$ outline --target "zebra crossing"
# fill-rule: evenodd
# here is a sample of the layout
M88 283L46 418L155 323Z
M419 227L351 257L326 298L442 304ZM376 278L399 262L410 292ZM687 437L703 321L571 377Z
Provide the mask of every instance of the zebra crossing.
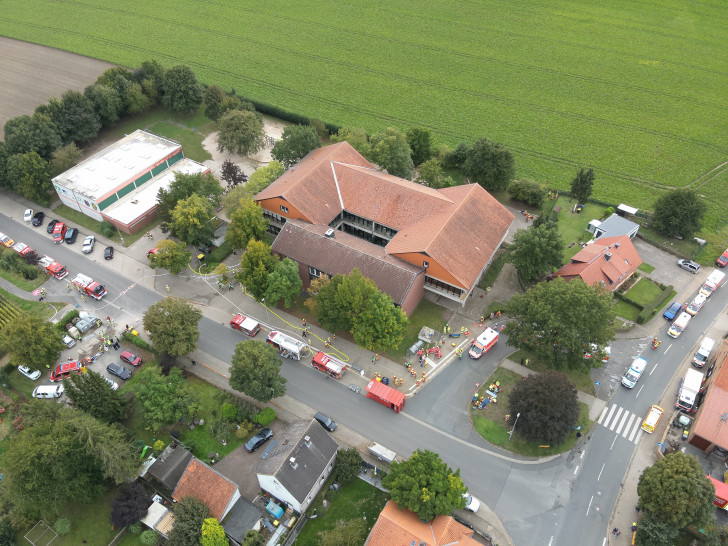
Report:
M643 433L641 428L642 420L641 416L630 412L619 406L612 404L611 406L605 407L598 419L597 423L623 437L634 444L638 443Z

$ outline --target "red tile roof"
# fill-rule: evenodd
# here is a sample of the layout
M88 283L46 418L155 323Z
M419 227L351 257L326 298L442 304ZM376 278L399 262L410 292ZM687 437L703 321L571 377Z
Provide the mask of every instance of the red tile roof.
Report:
M446 544L465 546L475 546L480 544L472 538L473 531L456 521L450 516L441 515L436 517L429 523L423 523L414 512L405 509L399 508L395 502L390 500L380 514L364 546L410 546L413 542L418 545L439 546Z
M642 262L640 257L629 236L624 236L601 238L588 245L574 256L571 261L556 272L554 276L561 276L568 280L577 277L581 277L587 285L602 284L613 291L633 273Z
M727 450L728 447L728 340L723 340L716 357L716 367L720 367L714 374L714 378L702 404L693 427L693 433Z
M209 507L211 516L221 520L237 490L237 486L233 483L196 458L192 458L173 493L172 498L177 501L186 497L193 497L203 502Z

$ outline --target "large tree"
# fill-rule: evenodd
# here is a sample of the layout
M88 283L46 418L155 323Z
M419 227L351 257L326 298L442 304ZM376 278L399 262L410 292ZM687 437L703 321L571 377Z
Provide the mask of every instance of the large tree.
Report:
M129 440L126 432L118 425L107 425L84 413L56 404L49 404L35 400L23 407L23 429L15 434L8 447L3 465L6 491L4 497L23 513L34 518L42 514L56 513L69 504L83 500L91 502L99 497L106 489L104 482L108 479L117 484L124 483L136 477L141 462L137 451Z
M554 221L549 221L538 226L534 226L529 229L522 229L517 231L514 237L514 245L511 253L510 260L514 265L523 279L528 282L561 266L563 262L563 254L564 244L559 232L558 226Z
M328 279L316 280L312 282L311 289L316 283L318 286L318 293L312 294L309 288L310 299L314 300L314 304L310 306L315 313L318 321L324 329L331 331L342 330L347 330L350 323L346 313L337 303L336 296L339 287L344 279L344 275L338 274Z
M187 198L195 194L207 200L212 204L213 208L217 207L222 196L223 190L218 181L212 175L175 173L175 177L167 189L160 189L157 194L158 212L158 216L162 222L169 223L172 219L172 213L178 202Z
M265 147L265 137L262 118L258 112L243 110L230 110L219 119L218 152L228 151L235 154L244 156L254 154Z
M573 279L567 283L563 278L558 277L551 282L540 283L521 294L514 295L506 305L506 314L513 319L507 323L505 331L511 346L529 351L552 367L557 368L568 366L572 368L587 366L589 361L583 357L584 349L594 343L601 347L614 338L612 298L611 293L605 288L587 286L581 279Z
M51 175L56 176L76 165L81 159L83 154L79 148L73 143L71 143L55 150L51 162Z
M277 257L271 254L271 247L264 242L251 239L247 245L246 251L241 260L241 267L235 278L239 281L256 300L261 301L265 296L268 286L268 281L270 273L272 273L278 260ZM273 305L276 302L268 302Z
M26 313L21 313L3 327L0 331L0 346L4 350L9 352L13 362L17 365L25 365L33 369L45 369L55 362L58 354L64 347L61 334L52 324L40 317Z
M221 107L226 95L223 89L216 85L211 85L206 88L203 94L205 108L204 112L206 117L214 121L218 120L222 114Z
M35 152L47 161L51 159L54 150L62 146L62 141L57 127L47 114L35 113L32 117L25 115L8 120L5 124L4 129L5 141L9 155L22 154L29 152Z
M172 233L183 241L194 246L208 243L213 239L215 228L213 221L215 215L212 203L203 197L193 194L187 198L179 201L172 211L172 217L169 226Z
M217 519L213 517L204 519L201 529L201 546L229 546L230 542L226 535L223 527Z
M191 254L184 242L176 243L170 239L165 239L156 244L157 252L149 255L150 267L168 269L171 273L176 275L184 269L189 263Z
M416 182L429 187L437 189L454 186L455 182L450 176L445 177L442 167L441 161L436 158L432 158L422 163L418 171Z
M352 328L354 339L357 344L371 351L380 352L387 348L397 348L407 331L409 320L406 314L402 309L395 306L391 297L378 290L369 294L361 311L353 321Z
M251 198L244 198L240 200L240 206L234 211L230 217L230 223L227 228L225 235L225 241L235 249L241 249L246 247L251 240L261 240L266 232L268 223L263 214L263 210L261 206Z
M115 88L103 85L97 83L87 87L84 91L84 95L90 99L103 127L107 127L115 123L119 118L124 108L123 101L118 92Z
M158 430L165 425L183 419L190 419L194 417L199 405L197 395L186 383L181 370L177 367L173 367L167 376L163 375L158 365L147 364L136 373L138 380L135 384L135 392L143 408L145 422L155 430Z
M667 455L643 472L639 480L637 489L640 507L647 512L655 519L663 522L677 529L683 529L689 527L700 527L710 521L715 508L712 502L715 497L715 489L697 458L678 451Z
M676 189L659 197L654 205L653 224L654 228L668 236L685 238L689 238L701 228L703 218L708 206L692 189Z
M410 128L406 134L407 142L411 149L412 158L414 165L419 165L427 161L432 156L432 148L431 133L428 129L420 128Z
M273 271L269 274L265 296L266 301L270 305L275 305L279 300L283 299L286 308L290 307L292 298L300 294L302 287L302 282L298 272L299 268L298 263L287 257L275 264Z
M121 529L139 521L145 517L152 502L151 494L138 481L124 486L119 494L112 503L111 516L111 524L120 529Z
M26 153L13 155L8 158L7 165L7 174L13 184L13 188L17 193L26 198L41 203L48 201L48 195L52 188L50 177L50 164L36 152L32 151Z
M352 482L358 477L363 460L359 452L356 448L350 448L348 449L340 449L337 454L334 471L336 481L345 484Z
M207 505L201 501L193 497L186 497L179 500L174 509L175 523L169 535L169 543L175 546L200 546L202 537L202 526L209 513L209 509Z
M524 202L533 207L541 208L545 197L546 190L541 184L534 180L530 179L513 179L508 186L508 192L512 199Z
M163 78L163 87L164 91L163 100L164 105L171 110L181 112L196 110L202 102L202 87L198 82L195 74L188 66L182 65L178 65L167 70Z
M480 139L474 143L472 147L468 149L463 167L464 174L473 182L480 184L485 189L491 191L505 190L515 175L515 162L512 153L504 146L486 139Z
M371 145L365 129L356 127L342 127L337 133L331 136L330 140L334 143L346 141L363 156L368 157L371 152Z
M72 375L68 378L62 379L65 392L75 407L106 423L116 423L124 417L126 403L124 397L118 390L113 390L105 378L92 370L80 375Z
M144 314L143 321L145 330L150 331L152 344L156 349L174 357L186 355L196 350L199 337L198 323L202 317L202 312L183 299L167 297L151 305Z
M228 191L246 182L248 178L244 173L240 167L228 159L223 162L221 169L221 180L226 183Z
M335 298L336 304L339 305L347 320L344 330L345 329L350 331L366 307L367 299L378 291L376 284L370 279L361 274L358 268L354 268L350 273L343 278L340 284L337 288Z
M587 170L581 168L572 181L571 186L571 195L576 199L578 203L585 203L592 193L595 176L593 169L591 168Z
M285 385L287 380L280 375L281 360L276 349L272 345L253 340L247 340L237 344L232 359L232 366L230 372L230 386L234 389L242 392L260 402L266 403L270 400L284 395L286 391Z
M509 410L511 417L511 424L515 424L515 416L519 415L515 433L528 441L552 445L560 445L573 430L579 418L580 408L575 387L564 374L552 370L543 373L532 375L516 384L509 396Z
M412 454L410 458L400 463L395 461L391 465L390 473L382 479L382 485L389 489L393 502L416 513L421 520L430 522L436 515L449 514L454 510L464 508L466 489L461 479L459 470L453 472L440 458L438 454L428 450L423 451L418 449Z
M48 102L51 120L55 123L64 145L72 142L77 143L87 142L95 138L101 128L100 118L94 107L93 102L86 96L76 90L69 90L62 94L61 100L52 99Z
M414 166L412 159L412 153L405 134L395 128L390 127L383 132L377 133L372 136L370 140L371 150L370 154L373 162L377 164L384 169L391 175L410 180L413 178Z
M284 173L285 169L281 163L277 161L271 161L267 166L259 168L251 174L247 182L242 186L236 187L232 190L224 197L223 202L226 211L230 217L241 205L241 199L252 198L258 193L264 189Z
M675 546L676 540L680 534L680 530L655 517L649 512L643 512L639 520L635 543L641 546ZM717 542L714 546L720 546L726 542ZM714 544L709 541L704 544Z
M315 128L310 126L294 125L292 126L286 126L280 140L276 142L272 149L271 154L274 159L280 162L288 169L313 150L318 149L321 145L321 140Z

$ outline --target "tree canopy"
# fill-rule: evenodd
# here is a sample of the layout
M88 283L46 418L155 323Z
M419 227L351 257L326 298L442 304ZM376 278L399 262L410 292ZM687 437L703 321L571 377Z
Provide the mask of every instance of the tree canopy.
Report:
M91 100L93 107L99 118L103 127L107 127L115 123L119 118L124 108L123 101L118 92L115 88L96 83L87 87L84 91L84 95Z
M106 423L112 423L120 421L124 417L126 403L122 394L117 390L113 390L109 383L99 374L90 370L86 373L79 375L73 374L67 378L62 379L65 392L75 407Z
M271 154L273 158L281 163L287 168L289 168L299 161L309 153L321 146L321 140L315 128L310 126L293 125L285 127L281 139L275 143L272 149Z
M506 305L506 314L513 319L507 323L505 333L509 338L509 345L530 351L554 369L566 366L573 368L588 367L589 361L583 357L586 348L593 342L602 348L614 337L612 298L609 290L588 286L580 279L573 279L567 283L563 278L558 277L551 282L541 282L524 293L514 295Z
M271 161L267 166L259 168L253 172L244 186L239 186L233 189L224 197L223 202L226 211L230 217L241 205L241 199L253 198L258 193L264 189L279 177L285 172L283 165L277 161Z
M265 296L268 286L269 275L272 273L278 260L277 257L271 254L271 247L262 241L250 240L246 247L246 251L241 260L241 270L236 274L236 278L256 300L261 301ZM276 302L268 302L273 305Z
M169 226L172 233L183 241L194 246L205 243L209 243L213 238L215 227L212 221L215 215L212 203L208 200L196 194L193 194L187 198L179 201L172 211L171 220Z
M438 454L428 450L423 451L418 449L412 454L410 458L401 463L396 461L391 464L390 473L382 479L382 485L389 489L393 502L416 513L421 520L430 522L436 515L449 514L454 510L464 508L465 502L463 495L467 491L461 479L459 470L453 472L440 458Z
M507 189L512 199L521 201L533 207L541 208L542 207L546 191L542 185L535 180L527 179L514 179L509 184Z
M169 535L169 543L178 546L200 546L202 539L202 527L205 520L209 514L209 507L201 501L193 497L186 497L179 500L176 504L174 512L175 520L174 525Z
M163 223L169 223L172 219L172 213L178 202L187 198L194 194L204 198L210 202L214 208L219 204L223 191L218 181L212 175L175 173L174 178L167 190L161 189L157 193L158 215Z
M202 87L198 82L195 74L188 66L182 65L178 65L167 70L163 78L163 86L164 94L162 99L165 106L171 110L178 112L186 112L196 110L202 102Z
M111 524L118 528L123 528L139 521L145 517L152 502L151 496L141 483L134 482L124 486L121 491L112 504L111 517Z
M362 463L362 458L359 452L356 448L351 448L347 449L340 449L337 454L334 471L336 481L344 484L349 483L358 477Z
M677 529L683 529L691 526L700 527L710 520L715 509L712 503L715 497L715 488L706 475L705 471L697 458L678 451L669 454L644 471L638 482L638 491L640 507L649 513L651 517Z
M428 129L420 128L410 128L406 134L407 142L411 150L412 158L414 165L419 165L427 161L432 156L432 150L431 133Z
M167 269L171 273L176 275L186 268L190 261L191 253L187 250L187 246L184 242L176 243L170 239L166 239L156 243L157 252L149 255L150 267Z
M219 119L218 152L228 151L235 154L244 156L256 153L265 147L265 136L262 118L259 113L247 110L229 110Z
M529 441L551 445L560 445L573 430L578 421L580 412L576 389L564 374L553 371L532 375L517 383L509 396L509 410L511 417L511 424L515 424L515 416L519 414L515 433Z
M402 309L395 306L391 297L378 290L369 295L361 311L354 320L352 331L356 344L369 350L379 352L387 348L397 348L407 331L409 320L406 314Z
M228 191L246 182L248 178L244 173L240 167L228 159L223 162L221 169L221 180L227 184L227 189Z
M346 141L363 156L368 157L371 153L371 145L365 129L357 127L342 127L338 132L330 137L331 142L334 143Z
M50 167L48 162L41 157L37 152L32 151L24 154L17 154L9 157L7 163L7 173L8 177L12 182L12 187L17 193L26 198L42 203L48 201L48 195L52 187L50 176Z
M216 121L219 119L222 114L222 104L226 96L224 90L220 87L216 85L211 85L206 88L203 94L205 109L205 116L211 120Z
M592 193L595 176L594 172L592 168L586 170L582 168L576 175L571 184L571 195L576 199L578 203L585 203Z
M269 274L265 296L266 302L270 305L275 305L279 300L283 299L286 308L290 307L292 298L300 294L302 287L302 282L298 272L299 268L298 263L287 257L275 264L273 271Z
M151 340L154 348L175 357L189 354L196 349L199 336L198 324L202 316L202 312L184 300L176 298L168 297L155 303L148 308L143 317L144 328L151 333Z
M67 145L57 149L53 152L53 156L51 162L51 171L52 176L56 176L76 165L80 160L83 154L79 148L73 143L66 144Z
M96 137L101 128L101 119L94 109L93 102L86 96L76 90L69 90L62 94L61 100L49 99L49 111L51 119L58 129L63 144L88 142Z
M442 168L442 164L440 160L436 158L432 158L422 163L418 171L416 182L437 189L454 186L455 182L450 176L445 176Z
M688 238L701 229L703 218L707 209L707 204L691 189L677 189L665 194L658 198L654 205L653 224L654 228L668 236Z
M559 232L557 222L550 221L527 229L518 230L514 236L514 247L511 254L510 259L523 279L528 282L533 280L544 274L552 272L554 268L559 268L563 262L563 256L564 244Z
M167 377L163 375L159 366L152 364L145 364L137 373L138 381L135 385L135 392L143 408L145 422L156 430L167 424L183 419L192 419L199 406L197 395L186 383L181 370L177 367L171 368Z
M466 153L466 157L463 167L464 174L473 182L480 184L485 189L491 191L505 190L515 175L515 161L511 152L503 146L487 139L479 139Z
M374 134L370 139L371 150L370 154L372 161L387 171L391 175L411 180L413 176L414 168L412 157L412 152L408 143L406 135L397 129L390 127L384 131Z
M22 154L30 152L35 152L47 161L51 159L54 150L63 145L58 128L47 114L39 113L34 113L32 117L25 115L10 119L5 123L4 130L5 142L9 155Z
M228 546L230 542L226 535L223 527L217 519L213 517L204 519L201 530L201 546Z
M230 386L234 389L244 393L258 401L265 403L271 400L284 395L286 391L285 387L287 380L280 375L281 360L275 347L269 344L253 340L247 340L237 344L232 359L232 365L230 371Z
M268 223L263 214L263 210L261 206L251 198L240 198L239 206L230 216L230 221L225 234L225 241L231 245L233 249L241 249L246 248L250 240L262 240L267 228Z
M40 317L26 313L20 313L0 330L0 347L9 352L14 363L18 365L25 365L33 369L43 370L56 361L58 355L64 348L60 332L49 322Z

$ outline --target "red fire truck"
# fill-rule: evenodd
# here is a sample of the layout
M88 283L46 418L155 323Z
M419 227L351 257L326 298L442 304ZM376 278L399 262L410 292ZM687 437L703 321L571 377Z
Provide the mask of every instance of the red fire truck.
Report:
M268 334L266 341L278 349L282 357L299 360L308 353L308 346L303 342L275 330Z
M403 409L406 398L404 394L376 380L371 380L367 387L367 393L366 397L374 400L388 407L398 413Z
M86 275L78 274L71 281L79 290L97 300L101 300L107 293L104 287Z
M246 317L241 314L237 314L230 322L230 326L235 329L239 330L243 332L249 336L254 337L260 330L260 324L256 321L250 318Z
M12 246L13 250L14 250L23 257L27 256L30 252L33 252L33 249L21 242L17 242Z
M324 353L319 351L312 359L312 366L317 369L328 374L329 376L340 379L343 373L347 368L346 364L339 360Z
M54 260L48 256L44 256L39 260L38 264L47 274L52 276L60 280L64 278L68 275L68 272L64 266L58 263Z

